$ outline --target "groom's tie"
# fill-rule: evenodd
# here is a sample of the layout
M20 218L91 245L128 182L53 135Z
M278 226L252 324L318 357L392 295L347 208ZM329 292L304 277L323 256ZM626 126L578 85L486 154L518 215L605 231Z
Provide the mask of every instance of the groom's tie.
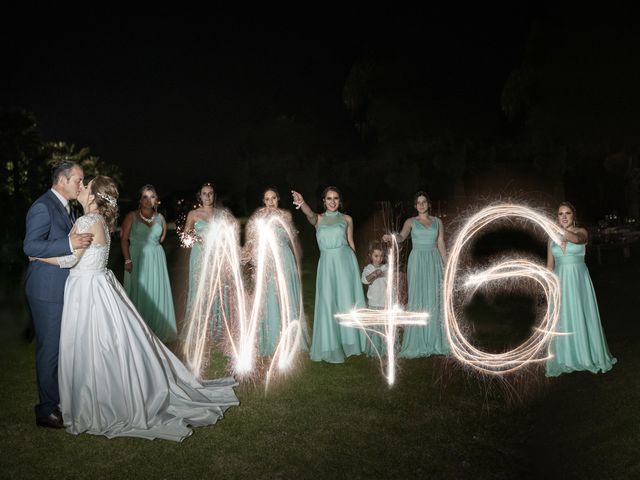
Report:
M72 224L74 224L76 220L76 213L74 208L69 204L68 205L68 214Z

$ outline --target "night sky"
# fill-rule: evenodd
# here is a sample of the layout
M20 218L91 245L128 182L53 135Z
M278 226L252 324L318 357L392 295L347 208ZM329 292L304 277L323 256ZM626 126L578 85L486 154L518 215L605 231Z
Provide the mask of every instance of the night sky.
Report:
M293 119L312 129L319 142L345 154L358 149L359 138L342 98L345 81L354 62L371 51L412 65L404 81L420 85L433 102L444 107L456 104L481 124L503 121L499 97L509 73L520 62L532 18L545 13L528 6L465 10L456 8L415 11L398 8L382 10L358 8L330 10L327 6L295 10L238 12L193 13L157 12L135 17L110 11L74 12L79 17L16 15L10 27L1 33L5 68L0 106L23 108L35 114L42 139L48 141L62 140L79 147L90 146L92 153L121 167L125 180L124 193L134 191L141 185L151 181L164 193L193 190L204 181L218 181L233 173L234 163L226 160L229 151L240 148L257 126L279 118Z
M22 186L0 194L6 214L0 240L0 337L11 341L3 346L5 421L0 426L0 445L18 453L3 456L9 473L81 476L90 469L95 478L153 470L165 477L193 470L195 477L273 472L278 479L312 474L321 465L320 479L342 472L373 478L388 470L390 475L446 477L448 471L480 478L570 478L630 478L638 473L638 351L639 325L629 313L638 306L638 243L629 233L640 220L640 17L609 2L597 4L531 1L457 3L411 8L392 3L381 9L371 2L350 6L303 2L292 8L265 4L196 10L186 2L138 13L109 4L74 8L4 5L0 33L0 110L22 109L36 116L40 140L84 147L122 172L119 203L121 219L137 205L137 189L149 182L157 187L164 216L180 228L190 200L203 182L214 182L218 201L242 221L260 205L260 193L270 184L280 188L282 206L291 210L302 248L305 305L314 305L315 229L291 203L287 189L301 190L309 206L320 209L319 194L327 184L342 188L345 209L354 219L358 260L363 264L369 242L395 227L379 220L401 223L410 214L414 192L425 189L433 201L433 214L441 217L449 247L470 212L506 199L544 210L553 218L559 201L570 200L577 208L579 224L590 229L587 257L610 350L620 361L606 376L575 372L547 381L540 371L507 379L481 379L445 359L404 361L396 390L387 391L375 365L359 360L340 367L312 368L266 398L254 379L239 389L243 405L212 432L198 431L174 456L164 443L148 442L141 446L115 441L97 443L81 438L50 441L27 425L35 384L31 362L34 347L16 339L32 333L22 286L27 260L22 251L27 207L41 194L42 158L33 153L27 171L0 157L9 184ZM479 293L461 307L479 346L503 347L526 336L542 304L541 296L510 290L493 295ZM470 243L465 272L512 254L544 262L546 243L516 222L487 229ZM165 246L179 326L185 305L189 254L172 231ZM368 104L356 113L345 102L345 84L368 62L375 68ZM120 279L125 263L115 239L109 262ZM8 142L0 152L19 158L23 151ZM372 116L373 134L361 128ZM393 208L382 210L381 199Z

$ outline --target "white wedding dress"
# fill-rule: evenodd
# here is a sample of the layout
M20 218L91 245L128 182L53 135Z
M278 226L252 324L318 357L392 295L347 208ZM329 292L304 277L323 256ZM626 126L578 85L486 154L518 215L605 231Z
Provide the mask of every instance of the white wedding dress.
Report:
M74 434L85 432L110 437L126 436L181 441L192 433L190 427L215 424L226 409L239 404L232 387L237 385L232 377L203 382L198 381L159 340L148 327L111 271L106 268L109 250L109 233L102 217L97 214L89 214L78 219L76 226L77 232L87 232L92 225L99 223L105 230L107 245L91 245L71 270L66 284L60 343L59 368L59 382L61 410L67 431ZM63 258L62 264L68 266L75 263L72 256Z

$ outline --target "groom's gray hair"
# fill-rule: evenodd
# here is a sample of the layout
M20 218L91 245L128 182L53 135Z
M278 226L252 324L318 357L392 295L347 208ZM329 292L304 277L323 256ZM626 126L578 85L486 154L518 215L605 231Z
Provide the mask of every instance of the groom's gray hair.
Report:
M60 176L64 176L68 180L72 175L71 171L76 166L81 168L79 164L73 161L67 160L63 160L56 163L52 166L51 175L52 185L56 185L58 182Z

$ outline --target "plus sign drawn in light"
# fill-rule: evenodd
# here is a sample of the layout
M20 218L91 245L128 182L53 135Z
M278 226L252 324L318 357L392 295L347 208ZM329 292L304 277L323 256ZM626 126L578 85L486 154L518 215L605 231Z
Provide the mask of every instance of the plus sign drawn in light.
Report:
M411 312L403 310L398 303L398 244L394 237L388 253L388 273L385 303L385 308L380 310L374 309L355 309L347 313L335 315L341 325L358 328L364 331L370 341L370 335L379 335L384 339L387 357L385 368L382 352L376 352L383 370L383 374L389 386L394 385L396 376L395 347L397 332L397 327L408 325L426 325L429 314L425 312Z

